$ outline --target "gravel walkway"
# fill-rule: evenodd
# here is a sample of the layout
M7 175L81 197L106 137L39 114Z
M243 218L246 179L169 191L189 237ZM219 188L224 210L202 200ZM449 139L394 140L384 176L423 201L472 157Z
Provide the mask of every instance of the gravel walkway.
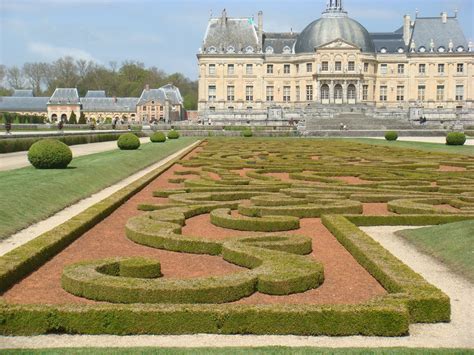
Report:
M116 141L108 141L106 142L92 143L86 144L74 145L70 146L73 154L73 157L77 157L111 150L118 149ZM30 164L27 157L28 151L23 151L19 152L7 153L0 155L0 171L12 170L28 166L30 166ZM149 142L149 137L139 138L142 144Z
M424 143L434 143L445 144L446 142L446 138L444 137L399 137L398 140L401 141L421 142ZM474 139L467 139L465 145L474 145ZM384 140L386 138L382 137L367 137L367 138Z
M474 310L473 306L474 286L467 281L452 273L443 265L437 261L417 251L403 240L393 234L396 230L407 229L407 227L374 227L362 228L396 256L450 296L452 304L452 322L444 324L417 324L410 326L410 336L393 338L356 336L348 337L313 337L291 336L261 336L205 335L159 336L110 336L106 335L92 336L70 335L48 335L28 337L0 337L0 348L43 348L66 347L139 347L143 346L156 347L227 347L285 346L340 347L413 347L438 348L474 348Z
M143 176L178 156L190 147L198 145L201 141L198 141L185 148L150 166L107 188L84 199L73 205L66 208L52 216L46 219L20 231L6 239L0 240L0 256L5 254L11 250L29 241L63 223L98 202Z

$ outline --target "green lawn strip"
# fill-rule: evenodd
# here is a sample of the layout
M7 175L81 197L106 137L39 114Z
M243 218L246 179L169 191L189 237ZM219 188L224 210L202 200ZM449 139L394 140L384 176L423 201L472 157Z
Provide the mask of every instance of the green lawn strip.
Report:
M412 230L403 230L396 233L416 246L420 250L427 254L435 257L444 263L454 271L461 274L474 283L474 246L473 242L474 232L474 220L472 220Z
M0 205L2 209L0 216L0 240L31 224L44 219L62 209L105 188L170 155L196 141L196 138L186 137L177 140L169 141L164 144L143 144L139 150L126 151L115 150L74 158L67 169L49 170L37 170L31 167L0 172Z
M472 354L473 350L463 349L437 349L415 348L323 348L301 347L235 347L213 348L170 348L138 347L136 348L68 348L46 349L29 349L7 350L2 351L3 354L46 354L50 355L63 354L170 354L174 355L189 354L213 354L226 355L253 354L257 355L262 354L300 354L304 355L308 354L328 354L377 355L388 354L392 355L417 354L453 354Z
M379 139L365 138L344 138L344 140L352 141L352 142L369 144L373 145L386 146L394 148L415 149L417 150L441 153L460 154L465 155L474 156L474 146L470 146L466 145L462 146L447 146L446 144L440 143L415 142L407 141L388 141Z

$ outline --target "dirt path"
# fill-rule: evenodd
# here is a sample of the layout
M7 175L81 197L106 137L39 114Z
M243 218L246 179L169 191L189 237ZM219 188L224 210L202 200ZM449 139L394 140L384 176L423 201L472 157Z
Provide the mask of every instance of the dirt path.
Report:
M474 292L474 286L467 281L452 273L439 262L417 251L403 240L395 236L394 232L407 227L369 227L363 229L368 233L396 256L450 296L452 303L452 322L445 324L417 324L410 326L410 336L393 338L356 336L348 337L314 337L292 336L262 336L204 335L158 336L113 336L49 335L29 337L0 337L0 348L43 348L66 347L137 347L141 346L170 347L198 347L281 346L348 347L415 347L438 348L474 348L473 300Z

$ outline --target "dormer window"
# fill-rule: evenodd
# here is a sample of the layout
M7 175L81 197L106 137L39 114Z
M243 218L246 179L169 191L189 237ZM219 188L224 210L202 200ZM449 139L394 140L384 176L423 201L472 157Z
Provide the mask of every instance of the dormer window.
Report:
M456 50L458 51L456 52L464 52L464 47L462 46L458 46Z
M399 47L397 51L399 52L397 53L404 53L404 49L401 47Z
M208 48L208 53L209 53L213 54L217 52L217 51L216 47L212 46Z
M422 46L420 47L419 48L419 52L421 53L425 53L426 51L426 47Z
M291 54L291 48L289 46L285 46L283 49L283 54Z
M254 48L251 46L247 46L245 49L245 53L247 54L251 54L254 53Z
M444 46L440 46L438 49L438 52L442 53L446 52L446 48Z
M274 51L273 47L269 46L267 48L266 46L265 53L268 54L273 54L274 52Z
M383 47L380 49L381 54L382 53L383 54L387 53L387 48Z
M235 53L235 48L232 46L228 46L227 49L227 53Z

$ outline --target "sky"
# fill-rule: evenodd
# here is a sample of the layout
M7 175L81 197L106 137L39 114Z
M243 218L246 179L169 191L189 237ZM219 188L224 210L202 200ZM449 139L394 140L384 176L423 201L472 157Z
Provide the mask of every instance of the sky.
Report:
M264 30L270 32L302 31L306 25L318 18L327 5L325 0L114 0L0 0L0 64L21 66L26 62L53 61L60 57L68 55L78 59L92 60L107 66L112 61L120 63L126 60L135 60L143 63L148 67L154 66L169 73L181 72L192 79L197 79L197 63L196 54L201 46L210 14L217 17L225 7L229 17L255 17L260 9L264 14ZM344 6L351 17L359 21L371 32L393 31L402 26L403 14L410 14L414 17L417 8L420 16L438 16L443 11L448 11L451 17L458 8L458 17L467 39L474 41L474 0L343 0Z

